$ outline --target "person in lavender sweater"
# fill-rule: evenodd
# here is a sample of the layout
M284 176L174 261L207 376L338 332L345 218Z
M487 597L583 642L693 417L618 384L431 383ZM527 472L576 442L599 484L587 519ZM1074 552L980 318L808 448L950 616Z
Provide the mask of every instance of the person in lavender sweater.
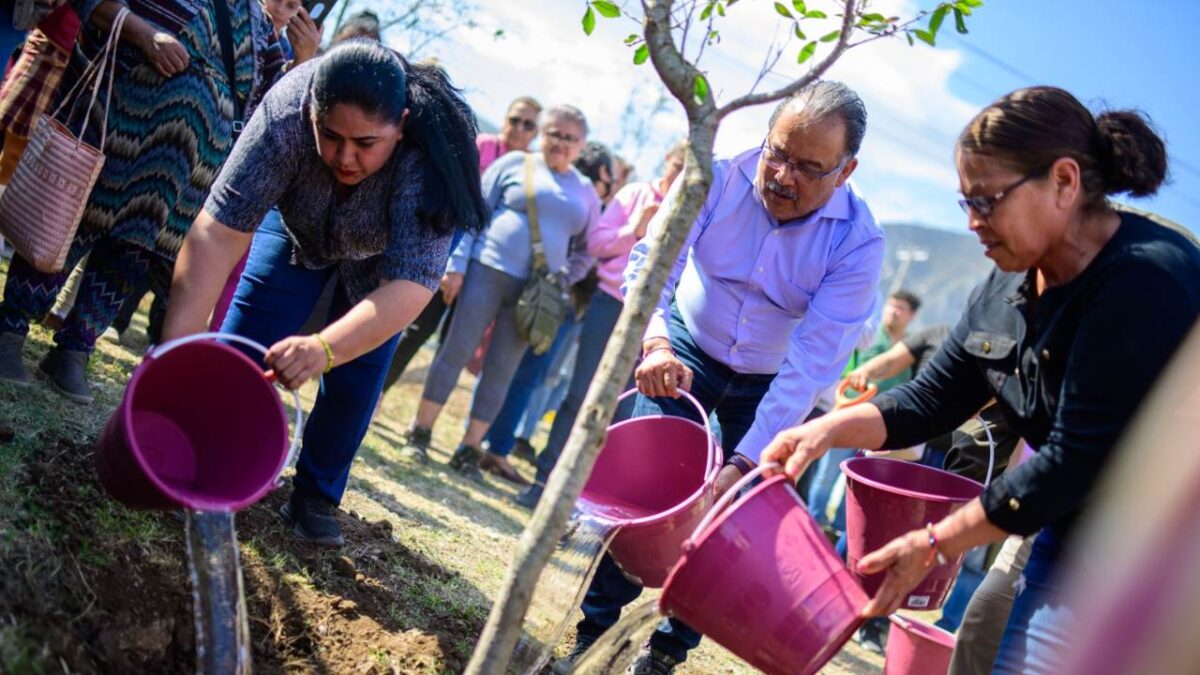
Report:
M867 205L847 182L857 165L856 156L866 129L866 110L860 98L842 83L822 80L782 101L771 116L768 133L761 146L714 164L712 187L669 277L644 335L642 361L634 373L639 391L634 416L659 413L700 420L690 404L678 398L681 389L689 391L716 420L727 463L718 476L717 490L725 490L753 465L775 434L805 419L822 391L834 383L845 365L872 310L884 252L883 235ZM625 577L609 556L604 557L586 594L572 658L577 658L643 590ZM675 619L663 622L634 666L634 673L670 673L700 641L700 634ZM644 272L653 234L635 245L625 275L625 293ZM662 225L683 181L677 181L650 227L651 234Z

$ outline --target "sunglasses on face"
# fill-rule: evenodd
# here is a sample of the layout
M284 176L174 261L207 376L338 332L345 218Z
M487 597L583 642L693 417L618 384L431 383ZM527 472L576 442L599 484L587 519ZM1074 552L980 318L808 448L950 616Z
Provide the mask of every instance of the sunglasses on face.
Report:
M574 144L579 142L582 140L580 137L555 130L548 130L543 133L547 138L569 144Z
M1048 171L1048 167L1034 171L1028 174L994 194L969 197L965 197L957 202L964 212L969 214L973 211L979 218L986 218L993 214L999 203L1021 185L1034 178L1040 177Z
M537 123L533 120L516 116L510 116L507 120L510 125L515 128L520 128L527 132L533 132L537 130Z

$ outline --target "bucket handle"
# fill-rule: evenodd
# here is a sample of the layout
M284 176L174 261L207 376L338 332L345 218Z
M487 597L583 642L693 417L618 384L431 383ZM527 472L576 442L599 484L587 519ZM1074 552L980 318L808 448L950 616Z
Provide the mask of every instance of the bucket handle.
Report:
M266 356L268 349L252 339L233 334L218 332L203 332L171 340L156 347L148 354L148 358L158 358L170 351L182 345L203 340L214 340L236 342L251 347ZM295 416L293 438L287 454L287 458L284 469L293 464L299 449L305 422L301 398L297 391L291 391L294 401ZM276 384L272 378L266 378Z
M692 404L700 415L706 435L708 447L708 462L709 468L705 475L705 480L714 479L721 467L718 455L715 438L709 422L709 417L707 413L695 397L683 389L676 390ZM638 392L638 388L633 388L620 395L617 400L618 403Z
M712 523L715 519L732 501L736 499L744 488L767 471L782 469L782 465L772 461L755 467L744 475L725 492L708 511L684 544L684 551L689 550L693 545L694 540L700 536Z
M863 403L873 398L878 392L878 386L874 383L868 383L867 387L855 397L851 398L846 395L846 392L849 388L849 380L842 380L839 384L836 391L836 397L835 410Z
M987 422L981 415L977 415L975 419L979 421L985 433L989 446L989 461L984 483L985 488L989 485L992 478L995 463L996 445L991 431Z

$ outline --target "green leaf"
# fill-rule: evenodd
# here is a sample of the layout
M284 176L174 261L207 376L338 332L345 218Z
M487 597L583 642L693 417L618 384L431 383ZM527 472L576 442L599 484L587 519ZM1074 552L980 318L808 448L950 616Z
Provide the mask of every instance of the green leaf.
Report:
M928 30L930 34L935 36L941 26L948 11L948 5L940 5L933 13L930 19Z
M591 6L588 7L582 19L582 26L584 33L590 36L594 31L596 22L596 18Z
M912 34L908 32L905 32L905 36L910 47L914 45L914 42Z
M799 23L794 24L794 33L799 40L803 41L807 39L805 35L801 29Z
M955 18L956 31L960 34L967 34L968 31L963 13L956 8L954 12Z
M817 41L809 41L801 50L798 56L797 64L802 64L811 58L815 52L817 47Z
M714 7L714 3L708 3L702 11L700 16L700 20L703 21L708 19L712 12Z
M972 10L970 6L961 0L954 3L954 9L968 16L972 14Z
M642 37L637 34L631 34L625 39L624 43L627 45L631 45L638 41Z
M796 12L801 15L805 15L807 11L806 4L804 0L793 0L793 6Z
M709 84L704 76L699 74L694 78L693 89L693 95L694 101L698 104L703 104L709 95Z
M935 46L935 35L925 30L918 29L913 32L916 37L931 46Z
M621 12L620 8L615 4L608 0L592 0L592 5L596 10L597 12L606 18L616 18L620 16Z
M805 18L814 19L824 19L828 16L825 12L818 10L813 10L805 13Z
M870 14L865 14L860 18L864 21L868 22L881 23L886 22L886 18L882 14L876 13L868 13Z
M782 16L790 19L794 18L790 10L784 5L780 2L775 2L774 7L778 14Z
M839 38L841 34L841 30L835 30L820 37L819 40L826 43L835 41Z
M961 0L970 7L975 8L981 7L984 3L983 0Z
M717 7L717 11L719 16L724 17L725 15L725 5L718 2Z
M650 55L649 47L645 44L641 44L634 53L633 63L636 65L640 65L647 61Z

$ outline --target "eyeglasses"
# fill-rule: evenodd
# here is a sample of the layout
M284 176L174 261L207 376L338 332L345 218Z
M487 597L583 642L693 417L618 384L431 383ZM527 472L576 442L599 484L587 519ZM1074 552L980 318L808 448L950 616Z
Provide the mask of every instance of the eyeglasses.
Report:
M992 215L1001 200L1027 181L1042 176L1047 172L1049 167L1044 167L1030 173L991 196L983 196L965 197L957 201L962 210L969 215L972 210L978 216L985 219Z
M555 130L546 130L543 135L550 139L570 144L576 144L582 140L580 137Z
M528 132L533 132L537 130L537 123L533 120L516 116L511 116L506 119L510 125L514 127L519 127Z
M786 167L793 175L812 182L818 182L844 168L846 162L845 158L835 167L827 171L815 170L806 166L789 161L784 155L770 146L768 142L764 140L762 147L762 157L767 166L775 171L780 171Z

